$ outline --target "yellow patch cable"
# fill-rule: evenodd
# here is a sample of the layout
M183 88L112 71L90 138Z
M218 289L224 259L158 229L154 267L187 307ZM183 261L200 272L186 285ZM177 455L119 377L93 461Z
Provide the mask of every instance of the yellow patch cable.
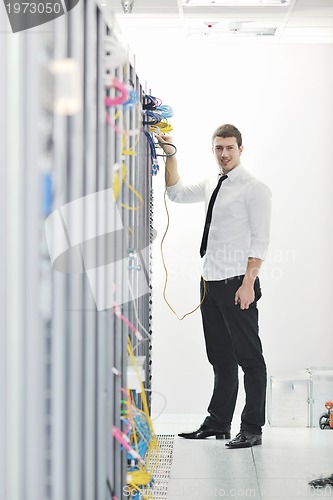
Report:
M128 210L134 211L140 209L144 205L144 201L142 197L138 191L127 181L127 174L128 170L123 160L122 162L121 169L121 178L118 172L114 172L113 181L113 191L115 199L118 198L122 182L126 185L129 190L137 197L140 202L140 205L134 206L129 206L121 202L122 207ZM139 135L136 139L134 145L130 148L126 148L126 138L128 141L128 137L123 134L122 141L122 155L126 155L135 156L137 153L133 150L137 145L139 141ZM120 116L119 109L115 115L115 119Z
M164 193L164 204L167 217L167 225L161 241L160 248L162 260L163 265L165 273L165 281L163 291L163 297L166 303L171 310L176 316L178 320L182 320L186 317L193 313L198 309L199 309L203 302L205 298L206 294L206 282L202 277L203 287L203 293L202 298L198 306L197 306L192 310L186 313L181 317L180 317L171 305L168 300L166 296L166 292L168 283L168 272L165 260L163 248L164 241L168 232L170 224L170 217L166 199L167 195L167 186L168 182L166 182ZM170 173L166 166L166 161L164 158L165 167L168 174L168 178L170 177Z
M146 465L142 466L142 470L147 471L151 461L153 450L156 454L156 458L155 462L149 471L150 475L154 471L157 465L159 457L159 449L157 440L156 435L154 431L152 422L149 414L149 410L146 395L144 386L141 380L139 371L137 367L130 338L128 336L128 352L132 363L136 371L139 382L140 380L141 390L141 395L143 407L143 411L138 409L138 411L144 414L146 419L149 426L151 439L147 450L148 454Z
M138 463L140 469L135 471L129 471L127 475L127 483L129 488L132 492L137 491L141 494L144 500L153 500L153 496L149 493L144 494L142 491L142 486L148 486L152 479L152 473L155 469L157 465L159 457L159 449L156 436L154 431L152 422L149 415L149 411L144 386L141 380L139 371L136 363L130 338L128 336L128 352L134 367L137 373L137 376L141 386L141 396L144 410L141 410L135 407L136 411L143 414L149 426L151 439L149 443L146 443L148 456L147 457L145 466ZM136 450L138 449L138 442L135 427L135 423L133 419L133 412L131 412L131 419L133 438ZM148 470L152 457L153 450L155 451L156 457L155 462L149 471ZM141 436L141 432L139 431L140 436L145 440L145 436ZM132 399L131 400L134 407L134 403ZM127 401L126 404L130 404Z

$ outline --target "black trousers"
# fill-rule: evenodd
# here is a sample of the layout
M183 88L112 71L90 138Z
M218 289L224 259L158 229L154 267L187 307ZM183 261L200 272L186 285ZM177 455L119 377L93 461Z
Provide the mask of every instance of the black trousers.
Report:
M214 385L213 394L208 409L209 414L204 423L213 429L222 430L229 430L234 412L238 390L238 366L241 366L244 373L244 385L246 397L245 406L241 415L241 429L257 434L261 434L261 428L265 422L266 385L267 381L266 368L259 335L257 302L261 296L259 277L254 283L255 300L247 310L241 310L239 305L235 305L234 299L236 291L242 285L243 275L220 281L206 281L206 295L201 307L202 319L208 359L214 369ZM201 297L205 285L201 281Z

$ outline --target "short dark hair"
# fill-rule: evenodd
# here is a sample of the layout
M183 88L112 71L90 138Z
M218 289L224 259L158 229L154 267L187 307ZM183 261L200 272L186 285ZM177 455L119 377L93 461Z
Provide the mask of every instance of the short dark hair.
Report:
M212 143L216 137L221 137L225 138L230 137L235 137L239 148L240 147L242 146L242 136L240 132L234 125L229 124L225 124L220 126L214 131L212 138Z

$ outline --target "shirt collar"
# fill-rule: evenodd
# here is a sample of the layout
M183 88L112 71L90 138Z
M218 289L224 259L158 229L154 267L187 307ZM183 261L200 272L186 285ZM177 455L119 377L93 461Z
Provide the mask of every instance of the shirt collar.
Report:
M239 164L227 174L230 181L232 181L240 174L243 169L243 168L242 164ZM219 176L224 175L220 173Z

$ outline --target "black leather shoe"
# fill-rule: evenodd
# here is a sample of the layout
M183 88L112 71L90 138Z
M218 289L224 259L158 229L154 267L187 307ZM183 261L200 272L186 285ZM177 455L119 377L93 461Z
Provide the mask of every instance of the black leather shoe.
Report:
M199 429L193 432L187 433L182 433L178 434L178 436L186 439L204 439L211 436L215 436L217 440L218 439L230 439L231 436L229 431L223 431L211 429L207 427L207 426L203 424Z
M261 434L259 435L251 433L247 431L241 431L237 436L228 443L226 443L226 446L231 449L236 448L246 448L262 444L262 436Z
M320 488L328 486L333 487L333 473L331 476L324 478L320 478L313 480L309 482L309 485L316 488Z

